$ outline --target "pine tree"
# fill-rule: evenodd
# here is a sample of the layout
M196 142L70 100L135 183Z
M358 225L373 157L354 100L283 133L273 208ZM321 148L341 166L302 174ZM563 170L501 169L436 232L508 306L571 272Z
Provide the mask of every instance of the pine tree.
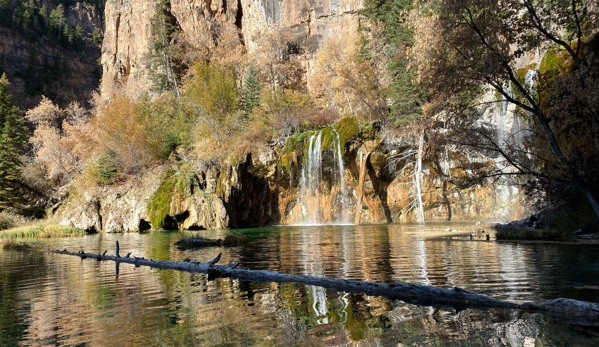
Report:
M49 17L49 24L50 28L55 35L60 38L62 33L63 27L66 21L64 13L64 6L60 3L56 8L51 11Z
M4 73L0 79L0 210L13 206L20 199L16 190L18 186L18 178L20 174L21 162L19 158L23 151L27 143L27 129L24 124L21 110L12 102L12 96L8 94L10 83Z
M393 125L400 125L422 116L422 107L426 97L423 88L416 81L415 65L409 52L414 42L414 31L408 20L410 13L415 7L415 0L365 0L361 14L374 23L380 23L383 27L383 38L386 45L385 51L388 61L388 72L391 78L389 89L390 112L389 119ZM369 57L362 52L365 59Z
M159 0L157 5L156 12L151 20L151 25L152 39L150 43L150 51L147 57L150 64L149 77L153 84L153 90L160 93L167 91L172 91L177 98L179 97L178 82L178 73L181 69L180 58L180 50L176 43L175 37L176 33L176 27L172 22L172 18L170 15L170 4L169 0Z
M244 81L241 98L241 107L246 113L250 113L253 108L259 105L260 97L260 84L259 84L257 71L253 65L249 65L248 73Z
M0 0L0 23L1 23L7 26L10 26L12 18L10 14L12 13L12 8L11 4L9 0Z

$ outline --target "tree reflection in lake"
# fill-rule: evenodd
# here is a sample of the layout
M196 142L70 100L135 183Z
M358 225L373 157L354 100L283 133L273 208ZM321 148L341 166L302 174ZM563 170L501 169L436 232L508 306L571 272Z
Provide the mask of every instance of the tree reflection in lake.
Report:
M115 277L114 264L52 254L2 250L0 254L0 329L1 345L50 345L209 346L312 346L414 345L511 346L580 344L599 345L598 329L560 323L541 315L508 310L466 311L410 305L397 300L336 292L318 287L295 284L252 283L224 278L209 281L205 275L139 268L122 263L119 278ZM78 239L59 239L43 241L57 248L114 253L114 241L119 240L122 250L145 258L206 261L223 251L222 262L241 261L243 267L293 273L385 282L399 280L448 287L457 286L501 299L536 301L562 296L598 302L599 260L595 247L583 246L503 244L481 241L432 239L445 231L445 225L427 226L384 225L355 227L278 227L238 231L247 234L251 241L239 247L180 250L172 245L179 237L174 233L129 234L88 236ZM202 231L204 237L222 237L224 232Z

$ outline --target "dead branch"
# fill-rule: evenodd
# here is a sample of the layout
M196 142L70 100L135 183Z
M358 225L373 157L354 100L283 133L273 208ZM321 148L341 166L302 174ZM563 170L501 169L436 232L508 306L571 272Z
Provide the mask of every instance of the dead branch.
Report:
M501 308L522 310L529 312L537 312L577 324L595 326L599 326L599 304L588 302L561 298L536 304L528 302L518 303L494 299L486 296L470 292L458 287L451 289L402 282L386 283L370 282L303 275L285 274L273 271L242 269L237 268L238 262L225 265L216 265L222 255L220 254L209 262L173 261L162 261L130 256L130 252L124 257L113 255L86 253L82 250L77 252L71 252L64 250L51 249L47 252L53 253L77 256L83 259L89 258L104 261L108 260L117 262L117 272L119 263L133 264L137 267L144 266L158 269L182 271L208 274L209 279L228 277L255 282L297 283L308 285L313 285L348 293L362 293L372 296L381 296L402 301L413 304L441 307L450 307L460 310L471 308L477 309Z

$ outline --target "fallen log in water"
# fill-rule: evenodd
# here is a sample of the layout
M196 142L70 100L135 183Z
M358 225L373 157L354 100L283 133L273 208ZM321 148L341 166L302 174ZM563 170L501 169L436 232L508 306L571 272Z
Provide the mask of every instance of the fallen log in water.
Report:
M193 237L191 238L183 238L174 243L179 247L198 247L215 246L219 246L223 245L223 239L209 239L197 237Z
M174 243L176 246L180 248L206 247L213 246L236 246L247 243L248 239L244 236L236 235L227 235L224 240L220 239L211 239L198 237L183 238Z
M117 277L118 275L118 264L123 263L133 264L137 267L146 266L159 269L183 271L208 274L209 278L228 277L255 282L298 283L308 285L314 285L347 293L362 293L372 296L381 296L419 305L452 307L459 310L470 308L482 309L497 308L517 309L529 312L536 312L559 318L575 324L599 326L599 304L569 299L556 299L537 304L531 303L518 303L494 299L483 295L472 293L457 287L449 289L417 284L412 284L400 282L388 283L369 282L302 275L283 274L275 271L242 269L238 268L239 263L220 265L215 264L220 260L221 254L209 262L175 261L161 261L132 256L130 252L124 257L118 254L119 245L117 240L117 250L116 255L106 255L107 251L101 254L87 253L83 251L74 252L53 249L48 252L81 257L81 259L91 258L100 261L110 260L117 262Z

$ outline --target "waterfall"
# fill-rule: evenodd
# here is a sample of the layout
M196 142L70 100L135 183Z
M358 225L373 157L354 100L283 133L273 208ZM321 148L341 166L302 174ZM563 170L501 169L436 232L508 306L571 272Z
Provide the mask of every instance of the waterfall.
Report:
M522 149L523 137L523 132L527 128L520 116L514 110L515 106L508 102L507 98L502 95L501 99L496 108L498 145L503 149L509 148L516 149ZM523 80L523 86L527 93L534 98L535 90L535 85L538 79L537 70L533 69L527 70ZM510 82L504 82L503 89L510 97L514 97L512 90L512 86Z
M526 72L526 74L524 78L524 83L525 87L531 95L534 95L535 91L535 84L537 80L537 71L533 69L531 69Z
M498 140L497 143L500 148L504 148L507 142L509 135L509 131L508 129L509 125L513 121L508 117L513 113L510 109L510 104L505 96L501 94L501 100L497 108L497 115L498 119L497 126L497 136ZM513 97L513 95L511 87L511 83L509 81L503 83L503 90L507 93L509 97Z
M424 208L422 198L422 191L421 187L422 181L422 161L424 142L424 132L422 131L419 137L418 151L417 153L418 157L416 162L416 166L414 174L415 178L415 183L417 190L417 197L419 212L419 223L425 224Z
M497 102L491 118L491 122L496 128L497 144L501 150L508 155L517 158L525 155L531 158L530 154L526 154L526 148L525 140L529 125L527 123L526 117L516 111L516 107L508 101L506 95L502 95L496 98ZM499 222L501 220L510 220L514 218L512 206L518 206L515 202L520 193L520 186L521 182L509 176L505 176L497 180L494 185L497 210L496 214ZM534 69L528 69L522 79L522 84L524 91L534 98L538 79L537 71ZM501 156L496 156L495 161L496 167L506 174L513 173L515 169ZM522 96L512 90L513 86L511 82L507 81L503 83L502 88L507 96L522 100Z
M324 128L311 135L307 142L308 149L304 151L304 158L298 188L298 203L301 207L302 219L300 224L311 224L336 223L345 224L349 222L347 190L344 178L344 168L340 138L336 130L332 128Z

